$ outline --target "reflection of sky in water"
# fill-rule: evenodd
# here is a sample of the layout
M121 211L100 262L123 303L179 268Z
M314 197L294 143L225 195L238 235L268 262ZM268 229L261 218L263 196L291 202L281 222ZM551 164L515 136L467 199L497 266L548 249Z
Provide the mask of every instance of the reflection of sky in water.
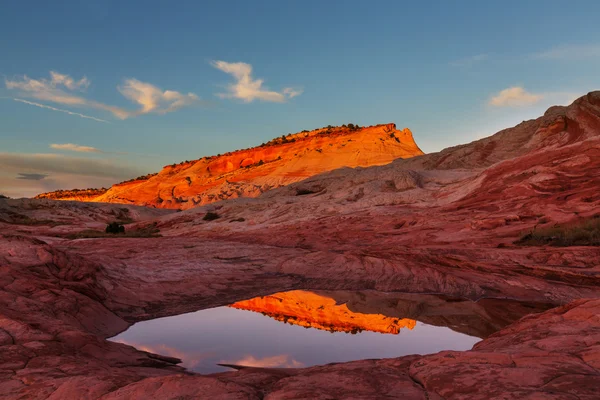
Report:
M413 330L403 329L398 335L377 333L364 331L354 335L342 332L331 332L285 324L258 313L223 307L219 307L202 311L137 323L126 331L111 339L134 346L138 349L179 358L184 360L183 366L201 373L209 373L229 370L215 364L223 363L271 367L300 367L371 358L387 358L413 354L426 354L446 350L468 350L481 339L452 331L448 328L428 325L419 322Z

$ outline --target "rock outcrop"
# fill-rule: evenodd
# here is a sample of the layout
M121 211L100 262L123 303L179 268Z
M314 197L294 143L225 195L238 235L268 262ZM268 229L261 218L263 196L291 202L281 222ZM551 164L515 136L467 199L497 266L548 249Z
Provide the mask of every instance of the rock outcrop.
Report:
M409 129L397 130L394 123L356 129L341 127L331 127L284 136L258 147L166 166L158 173L114 185L108 191L84 198L76 197L69 191L47 193L36 196L42 198L132 204L164 208L185 209L222 200L241 197L255 197L268 190L299 181L311 176L343 167L364 167L386 164L398 158L407 158L423 154L415 142Z
M270 191L257 198L240 198L178 212L112 204L0 199L0 398L83 398L100 399L190 398L271 399L295 398L524 399L597 399L600 388L600 249L596 246L522 246L517 240L531 230L577 220L591 220L600 216L600 92L592 92L568 107L553 107L541 118L504 131L482 141L377 167L336 170ZM367 360L297 369L242 368L238 371L201 376L176 367L177 360L104 340L138 321L223 305L287 290L309 290L345 303L351 312L391 315L444 325L485 338L468 352L452 351L379 360ZM152 222L162 237L130 238L68 239L65 234L102 226L122 213L129 215L128 231ZM341 295L342 290L404 293L403 302L366 301ZM450 303L457 297L477 301L466 316ZM418 296L435 296L430 307ZM209 210L220 218L203 220ZM507 308L495 301L512 299Z
M289 291L237 302L230 306L234 308L263 313L277 320L296 325L334 332L345 332L356 333L364 330L388 334L397 334L404 328L412 330L416 325L416 321L411 319L390 317L380 314L366 314L350 311L346 304L337 305L335 299L316 293L305 291Z

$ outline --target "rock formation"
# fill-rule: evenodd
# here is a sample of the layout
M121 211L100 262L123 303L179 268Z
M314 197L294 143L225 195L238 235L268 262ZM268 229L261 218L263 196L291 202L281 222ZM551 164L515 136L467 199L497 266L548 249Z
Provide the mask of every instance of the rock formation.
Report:
M356 333L364 330L389 334L398 334L403 327L412 330L416 324L416 320L394 318L379 314L366 314L350 311L345 304L337 305L335 299L315 293L306 291L289 291L237 302L230 306L234 308L263 313L277 320L296 325L335 332L345 332Z
M600 247L587 246L519 245L518 239L536 229L572 222L596 220L600 212L600 92L592 92L567 107L553 107L542 117L477 142L377 167L335 170L272 190L257 198L240 198L178 212L125 205L0 199L0 398L62 399L67 398L113 399L180 398L276 399L292 398L525 399L597 399L600 385ZM138 321L213 307L290 290L310 290L346 303L351 312L389 314L453 325L465 332L459 309L449 306L454 298L473 299L478 307L468 312L478 336L486 338L469 350L377 360L367 360L296 369L243 368L237 371L202 376L189 373L176 366L177 360L104 340ZM162 237L69 239L67 235L101 227L114 218L128 216L128 232L153 223ZM405 293L406 301L385 304L341 297L340 290ZM416 296L438 295L439 313L420 304ZM520 305L507 307L493 303L498 299L511 299ZM218 214L217 219L203 220L208 211Z
M386 164L398 158L405 158L423 154L415 142L409 129L397 130L395 124L387 124L355 129L340 127L325 128L281 137L259 147L167 166L157 174L152 174L115 185L107 191L83 198L79 192L66 191L41 194L36 198L44 198L132 204L165 208L185 209L221 200L240 197L255 197L268 190L302 180L313 175L343 167L364 167Z

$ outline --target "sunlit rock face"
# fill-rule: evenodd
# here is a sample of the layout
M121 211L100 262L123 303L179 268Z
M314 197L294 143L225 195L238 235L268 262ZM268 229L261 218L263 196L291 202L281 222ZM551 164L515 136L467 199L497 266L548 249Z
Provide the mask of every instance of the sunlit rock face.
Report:
M368 331L391 334L398 334L402 328L413 329L416 324L416 320L390 317L380 314L365 314L349 310L346 304L337 304L335 299L307 291L293 291L289 292L278 293L235 303L230 306L234 308L258 312L265 314L277 320L296 325L335 332L343 332L356 333L364 330Z
M88 201L134 204L165 208L187 209L196 206L230 198L255 197L268 190L290 184L321 173L343 167L364 167L387 164L398 158L407 158L424 154L415 142L410 129L397 130L395 124L385 124L357 129L338 127L321 129L280 137L260 146L164 167L159 173L115 185L103 193L76 199ZM55 192L37 196L56 199L74 199L73 193L65 190L64 197Z

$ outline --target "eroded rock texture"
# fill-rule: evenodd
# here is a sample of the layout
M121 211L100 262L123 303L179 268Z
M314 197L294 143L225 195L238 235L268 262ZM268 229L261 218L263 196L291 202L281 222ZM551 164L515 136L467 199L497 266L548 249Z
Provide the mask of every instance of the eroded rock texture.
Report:
M600 248L588 246L556 247L514 245L515 240L531 230L581 219L594 219L600 212L600 92L589 93L568 107L553 107L542 117L474 143L378 167L337 170L268 192L255 199L238 199L180 212L110 204L85 204L68 202L0 200L0 398L179 399L183 398L276 399L398 398L421 399L597 399L600 392ZM441 324L451 320L458 330L485 338L470 351L361 361L289 370L251 368L205 376L191 374L176 366L177 360L104 340L138 321L216 306L293 289L311 290L344 301L352 312L374 312ZM163 237L68 239L68 234L100 228L112 219L129 217L128 231L152 223ZM366 302L359 298L341 298L340 290L402 292L403 302ZM449 298L478 300L466 322ZM419 306L422 296L434 294L436 307ZM493 303L499 298L520 301L507 308ZM207 210L218 214L219 219L203 220Z

